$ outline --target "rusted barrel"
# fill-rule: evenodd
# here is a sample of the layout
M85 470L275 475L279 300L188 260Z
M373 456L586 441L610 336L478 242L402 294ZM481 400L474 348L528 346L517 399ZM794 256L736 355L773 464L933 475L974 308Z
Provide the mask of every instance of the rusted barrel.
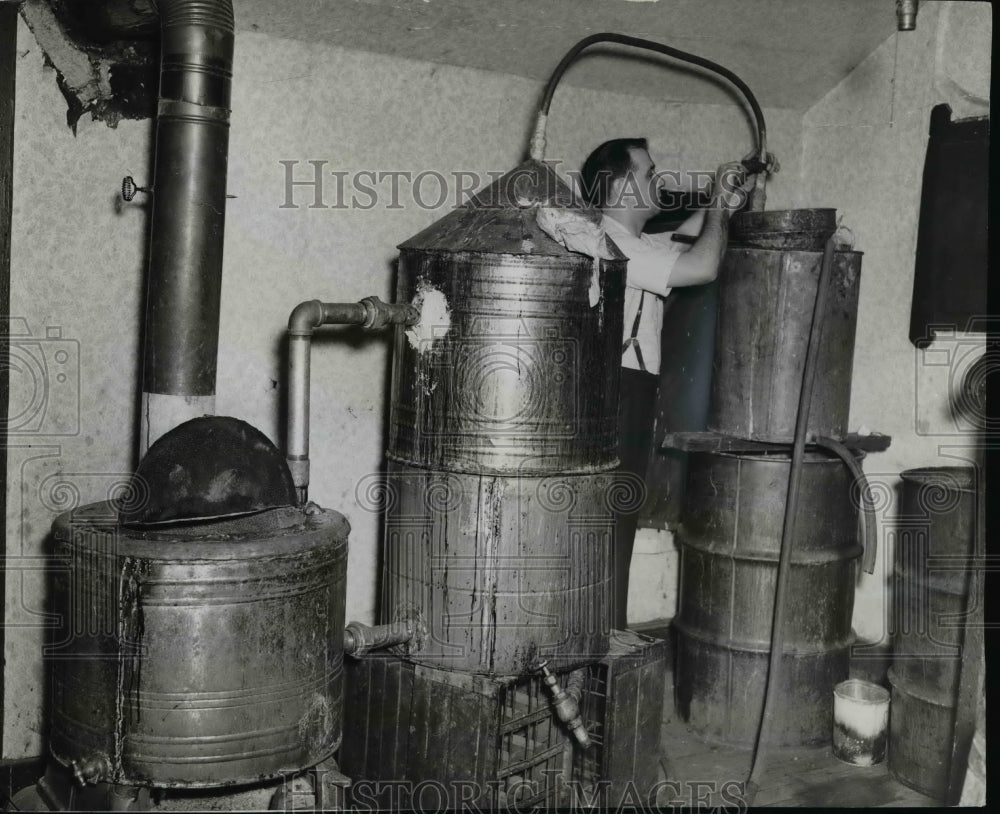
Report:
M106 503L84 506L59 516L53 524L55 575L54 595L61 626L46 656L52 671L51 753L59 763L90 766L93 782L194 788L253 782L314 765L336 751L341 739L343 680L343 641L348 523L338 512L280 508L249 517L140 531L117 526L117 510Z
M948 787L957 696L971 571L969 559L973 552L976 514L974 469L958 467L936 467L904 471L894 564L892 616L893 665L888 672L893 694L890 733L889 768L901 782L932 797L943 799Z
M516 478L428 470L390 462L386 481L369 483L367 490L385 490L362 499L385 503L385 549L381 618L391 619L419 609L428 631L421 648L409 654L412 660L438 668L493 675L516 675L532 670L542 658L558 669L597 660L607 652L610 629L610 555L616 510L635 511L643 493L617 473Z
M826 236L810 213L833 210L792 210L788 212L746 213L733 218L731 244L724 256L719 273L719 312L707 428L734 437L789 443L793 438L806 352ZM847 431L861 264L860 252L836 251L830 291L823 320L808 428L818 435L843 437Z
M753 745L763 707L771 639L773 605L790 462L788 452L754 455L699 453L690 455L687 492L678 535L681 558L678 612L674 625L677 631L676 701L681 718L705 737L729 744ZM803 466L786 602L788 606L780 686L781 712L774 719L767 742L788 745L828 742L831 736L833 688L848 676L856 558L862 553L857 537L857 511L851 496L852 478L841 460L810 451Z

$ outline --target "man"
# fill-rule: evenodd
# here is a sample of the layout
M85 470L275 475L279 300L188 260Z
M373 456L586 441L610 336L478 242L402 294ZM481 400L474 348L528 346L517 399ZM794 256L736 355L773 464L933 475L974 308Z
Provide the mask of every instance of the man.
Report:
M729 216L745 202L745 174L741 163L724 164L719 168L710 206L693 214L673 233L651 235L642 233L648 221L660 211L660 194L686 190L680 179L656 170L645 139L617 139L603 143L585 161L580 176L584 197L601 211L606 232L628 258L622 362L619 440L622 470L644 479L651 447L660 360L663 299L675 287L703 284L715 280L726 244ZM618 514L613 559L614 583L613 628L626 629L629 565L639 514ZM687 241L673 240L673 236L687 237Z

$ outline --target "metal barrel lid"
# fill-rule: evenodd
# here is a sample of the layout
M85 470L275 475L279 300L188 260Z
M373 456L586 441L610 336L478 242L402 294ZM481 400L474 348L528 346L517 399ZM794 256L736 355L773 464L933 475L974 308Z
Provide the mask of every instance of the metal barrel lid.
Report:
M147 525L212 519L260 512L269 509L297 504L296 491L284 456L263 433L242 420L221 416L204 416L186 422L167 432L152 445L136 470L129 493L117 501L118 519L122 525Z
M745 211L734 214L730 220L729 235L732 243L755 248L785 250L822 251L827 240L837 229L835 208L814 208L770 211Z

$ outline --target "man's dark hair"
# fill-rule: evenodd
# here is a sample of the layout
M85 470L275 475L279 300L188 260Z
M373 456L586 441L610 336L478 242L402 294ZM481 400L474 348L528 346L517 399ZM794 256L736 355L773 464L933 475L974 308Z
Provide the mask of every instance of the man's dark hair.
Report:
M608 205L612 185L615 180L624 177L633 167L630 150L634 148L648 150L647 138L621 138L611 140L602 144L591 153L583 164L580 175L583 196L586 201L598 208L603 208Z

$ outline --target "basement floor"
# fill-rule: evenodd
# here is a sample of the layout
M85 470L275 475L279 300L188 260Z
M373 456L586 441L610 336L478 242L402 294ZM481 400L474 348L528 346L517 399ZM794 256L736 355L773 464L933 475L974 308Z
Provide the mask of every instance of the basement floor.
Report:
M783 747L766 750L761 785L753 804L762 807L814 807L861 808L884 807L938 807L935 800L905 786L889 773L886 762L872 767L856 767L835 759L829 745L814 747ZM676 716L673 700L673 672L666 674L664 712L661 727L661 765L666 782L656 802L660 811L673 806L711 807L734 811L745 809L741 785L749 773L752 751L704 741ZM266 788L260 786L197 792L172 792L167 799L152 800L151 812L193 811L266 811L274 789L270 783ZM43 764L25 761L15 773L13 767L5 767L0 799L34 781L43 769ZM636 626L641 633L667 639L670 631L651 624ZM852 676L874 680L876 675L860 673L852 668Z
M857 767L842 762L833 756L830 745L814 747L786 747L770 749L765 753L761 787L754 802L755 807L937 807L936 801L902 784L890 774L885 763L870 767ZM662 761L668 780L672 781L669 792L675 797L659 803L687 806L735 808L741 783L749 773L752 755L750 751L706 743L674 715L671 707L661 730L665 754Z
M860 808L883 807L938 807L939 802L902 784L889 771L886 762L870 767L857 767L834 758L831 745L815 746L769 748L762 757L762 782L753 804L762 807L815 807ZM707 742L680 720L675 711L673 673L666 675L663 722L661 728L662 768L671 784L669 790L675 799L658 799L659 804L736 809L743 782L750 773L752 750ZM634 626L642 633L660 638L670 638L669 627L662 622ZM857 673L852 668L852 677L876 680L874 675Z

